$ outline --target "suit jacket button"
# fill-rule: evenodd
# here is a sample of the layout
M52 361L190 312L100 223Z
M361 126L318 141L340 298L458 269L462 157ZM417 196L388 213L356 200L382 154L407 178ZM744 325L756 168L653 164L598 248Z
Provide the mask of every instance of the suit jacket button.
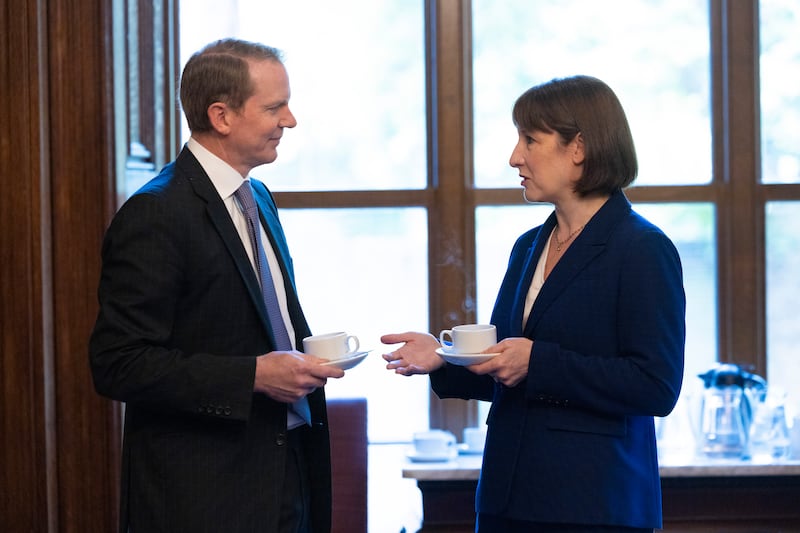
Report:
M226 407L224 410L224 414L227 416L230 416L232 412L231 408L230 407Z
M282 432L278 434L276 440L276 444L280 446L281 446L285 445L287 441L287 437L286 433Z

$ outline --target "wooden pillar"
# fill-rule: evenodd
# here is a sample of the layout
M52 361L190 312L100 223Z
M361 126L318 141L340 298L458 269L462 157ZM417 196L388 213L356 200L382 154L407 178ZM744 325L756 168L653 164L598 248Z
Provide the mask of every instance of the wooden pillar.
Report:
M62 532L115 531L117 522L119 454L119 407L95 395L88 367L87 340L95 315L101 237L112 212L114 184L110 38L110 3L100 0L73 2L58 0L12 1L0 9L0 46L5 51L0 62L0 80L3 97L0 102L0 174L4 190L0 198L0 218L2 302L0 306L2 406L0 528L4 531Z
M428 66L429 145L430 179L435 208L429 210L431 235L438 238L430 238L431 278L430 322L433 333L455 325L475 322L477 314L475 304L475 242L472 146L473 142L471 124L467 119L471 114L472 100L471 56L471 3L467 0L427 0L426 5L426 23ZM476 424L478 403L459 400L440 400L431 393L430 426L450 430L460 437L461 428Z

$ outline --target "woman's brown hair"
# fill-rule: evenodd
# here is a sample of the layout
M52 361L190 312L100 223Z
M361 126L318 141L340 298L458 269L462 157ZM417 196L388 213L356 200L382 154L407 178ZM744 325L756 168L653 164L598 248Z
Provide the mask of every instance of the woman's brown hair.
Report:
M631 184L637 176L638 166L634 143L627 119L620 103L613 91L601 80L588 76L578 76L556 79L529 89L518 98L514 105L512 115L515 126L521 131L539 131L559 134L565 144L570 143L579 133L584 144L583 174L575 186L575 191L582 196L598 194L610 194Z

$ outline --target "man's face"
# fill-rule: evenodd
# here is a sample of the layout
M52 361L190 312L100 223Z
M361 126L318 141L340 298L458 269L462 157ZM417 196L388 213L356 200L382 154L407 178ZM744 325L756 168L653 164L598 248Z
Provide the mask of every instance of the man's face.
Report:
M247 175L256 166L273 162L277 157L277 147L283 134L284 128L293 128L296 124L296 120L289 108L290 90L288 77L284 66L276 61L267 60L250 63L250 74L255 92L245 102L241 109L230 114L230 132L225 142L226 155L229 163L243 175Z

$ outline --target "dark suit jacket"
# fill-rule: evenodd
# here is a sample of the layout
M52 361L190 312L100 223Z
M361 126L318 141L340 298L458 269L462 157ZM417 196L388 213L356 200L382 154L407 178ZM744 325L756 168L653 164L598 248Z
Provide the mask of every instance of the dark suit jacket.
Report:
M685 301L680 260L674 245L660 230L633 212L623 193L614 194L572 243L546 280L523 327L523 307L535 267L556 220L553 214L544 224L520 236L514 247L492 316L500 339L524 336L534 341L527 379L512 389L450 364L430 376L438 396L493 400L488 419L489 429L477 499L477 511L530 521L619 525L650 528L661 526L661 499L653 416L667 415L674 406L681 388L685 338Z
M121 531L137 533L270 532L276 529L287 451L286 405L254 392L255 356L272 351L274 344L256 275L224 204L203 169L188 149L184 149L176 160L126 202L114 218L106 234L102 252L103 264L99 290L100 311L90 342L90 363L98 393L126 403L122 474ZM312 462L312 519L316 532L330 530L330 454L324 391L320 388L308 397L313 419L308 455ZM298 347L309 331L294 289L292 264L273 200L265 186L254 180L253 187L262 217L280 261Z

